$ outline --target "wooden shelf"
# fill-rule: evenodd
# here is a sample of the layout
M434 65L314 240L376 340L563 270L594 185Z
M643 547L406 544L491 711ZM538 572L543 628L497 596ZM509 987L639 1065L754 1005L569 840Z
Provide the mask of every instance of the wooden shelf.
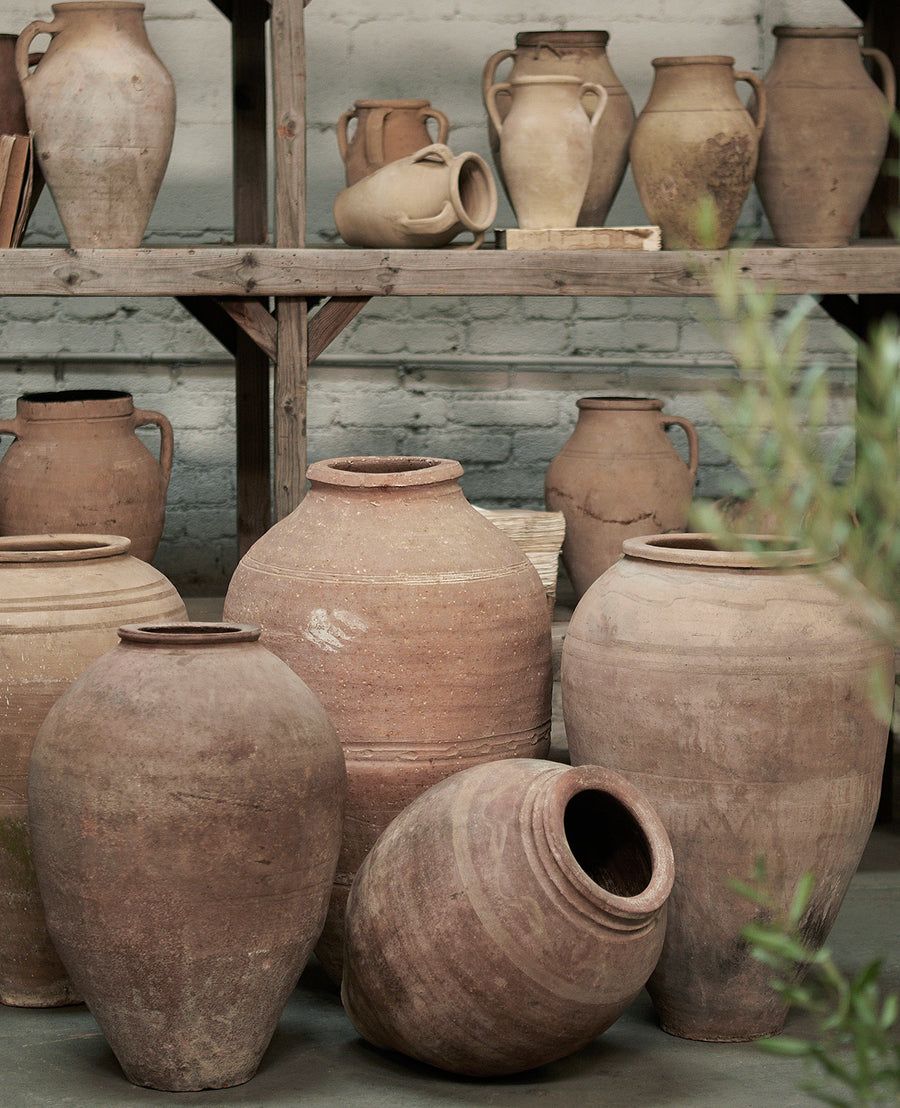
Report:
M354 249L199 246L126 250L87 250L28 248L0 251L0 295L163 296L230 298L289 297L293 298L454 295L709 296L711 275L732 252L627 251L365 250ZM760 245L737 251L743 273L761 285L774 284L782 293L900 295L900 246L884 240L870 240L850 247L829 249L794 249Z

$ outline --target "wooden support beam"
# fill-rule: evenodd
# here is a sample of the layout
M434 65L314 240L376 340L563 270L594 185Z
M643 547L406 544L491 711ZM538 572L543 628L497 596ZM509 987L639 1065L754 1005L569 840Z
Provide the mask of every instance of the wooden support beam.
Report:
M232 29L233 125L233 193L235 242L239 244L263 244L268 237L266 23L270 12L267 0L229 0ZM274 337L261 316L269 314L258 300L247 301L240 307L224 299L223 307L239 325L235 341L235 393L238 551L240 556L271 526L272 498L269 449L270 429L269 358L274 356Z
M234 321L224 310L218 301L204 296L180 296L176 298L183 306L233 357L236 353L238 329Z
M218 301L222 308L237 325L245 335L249 337L266 358L274 361L277 352L276 343L276 321L262 301L246 299L229 299ZM261 375L266 383L268 379L268 363L265 372ZM268 390L266 386L266 397L268 402Z
M828 294L820 297L818 302L820 306L833 320L851 333L858 339L863 339L862 324L858 303L848 294Z
M328 346L369 302L370 297L332 297L324 302L309 320L308 331L308 364L313 363Z
M271 0L271 38L276 189L276 246L301 248L305 242L306 152L305 137L305 104L306 82L303 0ZM277 322L275 380L275 510L278 519L288 514L298 505L305 491L306 450L307 340L307 302L301 295L279 298L276 311Z

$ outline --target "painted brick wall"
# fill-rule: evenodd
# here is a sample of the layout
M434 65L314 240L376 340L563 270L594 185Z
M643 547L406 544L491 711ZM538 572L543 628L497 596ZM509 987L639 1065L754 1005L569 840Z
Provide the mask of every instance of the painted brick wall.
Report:
M395 298L371 303L310 372L309 443L310 459L353 453L427 453L459 458L465 466L464 488L472 500L490 506L541 506L544 470L573 428L577 397L602 391L660 396L668 410L695 420L701 436L700 493L713 496L727 490L733 475L715 430L707 397L734 368L708 324L708 303L674 298L492 298ZM741 68L765 73L772 56L771 27L780 22L854 23L841 0L635 0L609 4L599 20L594 0L568 0L564 15L529 0L453 0L418 6L402 0L313 1L307 11L308 77L309 241L336 241L330 205L344 178L335 138L335 121L361 97L427 97L451 118L450 146L489 157L479 78L485 60L523 29L603 27L611 33L610 59L639 111L650 91L652 57L662 54L728 53ZM222 592L235 565L233 367L219 347L174 301L159 299L54 299L22 297L0 302L0 418L13 416L16 396L27 390L97 386L129 389L139 407L161 409L175 424L176 450L164 538L155 563L188 595ZM146 21L152 42L173 75L178 93L178 123L173 154L147 236L152 243L228 241L231 236L229 27L209 0L146 0ZM811 327L810 350L833 368L835 429L852 420L854 350L845 336L817 311ZM51 197L44 195L32 222L28 243L64 242ZM608 220L621 225L646 222L629 173ZM50 8L6 1L0 31L17 32L34 18L49 18ZM759 204L752 193L740 222L746 232L764 230ZM515 225L505 197L496 218L499 226Z

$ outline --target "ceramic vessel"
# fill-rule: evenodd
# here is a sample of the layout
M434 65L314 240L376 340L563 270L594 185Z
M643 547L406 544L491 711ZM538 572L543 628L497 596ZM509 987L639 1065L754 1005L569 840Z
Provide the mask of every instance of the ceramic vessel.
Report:
M699 458L697 431L687 418L662 413L662 400L630 397L588 397L577 400L578 418L573 433L549 465L545 479L545 500L548 508L564 513L566 525L562 556L566 571L578 597L621 556L623 540L630 537L685 529ZM689 459L687 465L666 435L667 428L681 426L688 438Z
M637 119L630 145L631 166L640 199L651 222L661 227L664 248L722 248L728 243L754 179L760 138L766 121L766 97L759 78L751 72L735 72L733 57L712 55L654 58L655 76L649 99ZM735 82L749 82L756 93L755 121L736 94ZM704 225L704 205L713 219L711 228Z
M571 1054L608 1028L642 989L659 956L665 930L665 904L673 882L673 854L665 830L649 804L623 778L597 766L574 768L528 758L468 769L431 788L393 821L360 868L349 898L342 1001L353 1024L367 1041L453 1072L480 1077L520 1072Z
M29 776L29 802L35 861L50 935L131 1082L172 1091L230 1087L252 1078L322 926L340 844L344 778L343 757L333 728L318 700L289 667L258 643L259 629L230 623L130 624L119 629L119 644L91 665L50 710L35 740Z
M163 530L167 492L173 457L173 432L169 420L159 412L135 409L131 393L108 390L74 390L26 394L18 398L15 419L0 421L0 433L16 436L0 462L0 535L79 531L121 534L131 539L131 554L148 562L153 559ZM149 425L157 426L161 435L158 461L134 433L136 428Z
M505 182L520 228L562 228L575 226L589 185L593 160L594 136L608 101L607 91L596 83L584 82L574 76L551 74L518 77L490 86L485 98L489 116L498 135ZM587 92L597 97L591 116L585 112L582 101ZM498 97L508 93L511 103L505 118L501 118Z
M47 934L32 861L26 794L28 765L35 736L50 707L86 667L115 643L117 626L135 619L169 620L186 618L186 610L174 587L156 569L129 555L127 538L96 535L45 535L0 538L0 763L0 984L0 1001L13 1006L45 1007L75 1002L79 999Z
M521 548L468 504L457 481L463 470L457 461L435 458L361 457L316 462L307 471L312 486L299 507L254 544L238 565L225 598L225 618L260 624L263 642L298 672L320 698L337 730L347 761L348 797L343 846L329 918L318 953L332 976L339 980L343 909L353 875L380 832L413 798L444 777L476 763L525 756L546 756L549 745L551 674L550 621L541 579Z
M626 540L624 557L591 587L575 610L563 647L561 689L572 764L599 762L624 775L656 808L672 840L676 869L664 948L648 987L664 1029L678 1036L711 1041L736 1041L776 1034L787 1010L770 984L771 969L754 959L739 936L746 923L766 918L766 910L733 890L731 880L749 881L759 858L765 859L770 893L786 914L800 877L811 870L817 878L813 897L799 928L813 950L825 941L870 833L878 802L888 729L872 711L873 681L887 697L894 681L891 647L873 639L854 610L807 553L766 538L759 553L715 549L708 536L683 534Z
M446 246L458 235L467 230L472 232L475 240L466 246L473 249L483 242L485 230L492 224L497 210L496 186L487 163L478 154L467 152L456 156L444 145L434 144L387 164L337 194L334 205L335 223L342 238L350 246L397 248L429 248Z
M71 247L138 247L143 237L169 160L175 125L175 92L171 77L150 44L143 21L144 4L117 0L77 0L52 5L53 20L32 22L20 34L16 48L16 69L23 89L29 126L35 133L36 158L52 194ZM50 45L33 72L29 72L29 46L38 35L51 35Z
M449 121L444 113L432 107L426 99L365 99L355 101L353 108L343 113L337 124L337 142L345 168L346 182L349 186L387 163L412 154L433 143L445 144L449 133ZM429 119L437 123L437 135L433 141L428 128ZM357 125L352 136L348 136L349 123L355 119Z
M779 245L803 247L847 245L853 236L885 157L889 134L889 113L895 102L895 75L889 58L880 50L860 47L861 27L801 27L779 26L772 31L778 41L773 63L764 81L769 107L768 121L762 137L756 181L763 208ZM869 76L862 57L871 57L880 67L883 93Z
M623 179L627 164L629 143L635 120L632 101L616 75L607 54L609 33L601 30L520 32L515 36L516 49L498 51L487 60L482 75L482 92L486 105L490 88L497 80L497 70L505 60L513 60L509 78L547 74L561 74L578 77L581 81L602 86L609 97L600 125L594 130L592 164L586 193L577 218L577 226L602 226ZM502 184L506 186L500 154L499 136L493 121L489 119L489 143ZM509 111L510 97L501 93L496 100L498 113L502 120ZM589 90L581 101L590 116L597 104L597 96Z

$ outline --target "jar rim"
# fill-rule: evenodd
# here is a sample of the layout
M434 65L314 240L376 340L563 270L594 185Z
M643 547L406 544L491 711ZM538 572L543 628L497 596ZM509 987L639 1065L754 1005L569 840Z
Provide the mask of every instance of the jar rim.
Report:
M581 410L661 410L663 406L663 400L655 398L617 395L604 396L596 396L582 397L576 401L576 407Z
M312 483L349 488L397 488L432 485L444 482L457 480L464 472L460 462L450 459L422 456L376 456L348 456L315 462L308 467L307 476Z
M363 109L384 107L393 108L419 109L431 106L429 99L414 98L410 99L396 98L365 98L353 101L356 109Z
M0 564L28 564L70 562L125 555L129 554L132 543L130 537L84 533L47 533L43 534L4 536L0 537Z
M652 59L651 65L656 68L703 64L734 66L735 57L727 55L687 55L685 56L663 56Z
M771 33L778 38L791 37L816 38L850 38L858 40L863 32L863 27L837 26L809 26L782 24L774 26Z
M633 537L623 541L623 552L626 557L661 563L707 567L741 569L778 569L809 566L822 563L828 560L791 537L768 534L742 535L740 541L754 544L758 549L727 548L719 537L709 532L682 532Z
M600 45L607 45L610 35L607 30L560 30L528 31L518 32L515 37L516 46L540 46L548 39L550 45L555 46L595 44Z
M258 625L224 621L181 621L125 624L119 627L117 633L122 642L146 645L211 646L243 642L255 642L259 640L261 631Z

